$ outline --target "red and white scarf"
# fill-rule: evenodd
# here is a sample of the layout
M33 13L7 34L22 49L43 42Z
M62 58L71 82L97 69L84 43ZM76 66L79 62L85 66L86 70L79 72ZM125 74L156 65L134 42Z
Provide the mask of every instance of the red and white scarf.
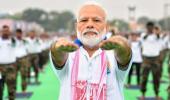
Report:
M89 100L106 100L106 76L107 70L106 55L104 51L102 51L101 56L101 69L102 69L99 83L98 84L94 83L87 83L87 81L82 81L78 80L78 72L80 56L80 52L81 51L77 50L75 56L72 68L71 77L71 91L72 99L70 100L87 100L86 95L88 86L90 85L90 87Z

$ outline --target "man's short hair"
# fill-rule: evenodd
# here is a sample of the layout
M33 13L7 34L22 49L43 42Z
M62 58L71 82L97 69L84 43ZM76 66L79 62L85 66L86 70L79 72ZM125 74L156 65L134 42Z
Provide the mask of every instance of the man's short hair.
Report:
M161 30L161 26L157 25L153 27L155 28L153 29L160 30Z
M9 26L7 25L3 25L2 28L4 29L5 28L9 28Z
M98 6L99 7L104 11L105 15L105 20L107 20L107 13L105 9L102 5L95 1L88 1L86 2L82 5L81 5L77 11L76 16L77 19L79 16L79 11L80 11L82 7L90 5Z
M16 29L16 32L21 33L22 33L22 29Z
M147 21L146 27L150 26L154 26L154 23L150 21L148 23Z

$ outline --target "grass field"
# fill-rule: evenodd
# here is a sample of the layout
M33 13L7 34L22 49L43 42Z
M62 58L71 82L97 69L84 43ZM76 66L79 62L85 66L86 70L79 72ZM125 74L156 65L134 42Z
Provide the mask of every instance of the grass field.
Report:
M28 92L32 92L33 93L31 97L30 98L26 98L18 99L18 98L15 100L58 100L59 90L60 87L59 82L57 79L57 78L51 68L49 63L48 63L44 71L40 74L40 78L41 84L36 86L28 86ZM166 91L169 82L167 68L167 64L166 66L165 62L163 67L164 67L163 71L162 80L166 81L167 83L162 83L160 87L160 96L164 99L162 100L167 100L167 91ZM124 88L124 90L125 100L138 100L137 97L141 96L139 89L132 89ZM149 83L148 81L147 90L146 96L153 97L154 97L153 85L150 81ZM21 88L20 84L21 84L20 76L18 77L17 92L21 92ZM132 84L136 85L136 76L134 75L132 79ZM7 90L5 87L4 96L4 100L8 100L6 99L7 95ZM152 76L150 74L149 79L150 80L152 80Z

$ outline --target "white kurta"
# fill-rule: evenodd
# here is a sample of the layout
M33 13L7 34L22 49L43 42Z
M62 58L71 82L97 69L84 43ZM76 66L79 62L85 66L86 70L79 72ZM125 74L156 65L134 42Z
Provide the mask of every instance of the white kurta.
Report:
M123 93L123 88L125 77L127 74L130 68L130 66L132 62L132 59L128 66L128 69L124 71L118 69L118 67L116 59L115 59L113 51L106 51L106 55L108 60L110 63L110 73L107 74L106 85L107 83L107 100L124 100ZM87 82L92 83L96 83L99 81L101 73L101 67L98 65L101 65L101 59L100 55L102 51L101 49L97 50L93 55L91 58L89 56L86 50L82 47L80 47L80 57L78 75L78 80L87 80ZM71 53L70 53L66 63L63 69L61 70L57 70L54 66L51 58L51 54L50 53L50 58L52 65L52 67L57 76L60 81L61 86L59 100L71 100L71 71L73 63L73 60L75 56L75 52Z

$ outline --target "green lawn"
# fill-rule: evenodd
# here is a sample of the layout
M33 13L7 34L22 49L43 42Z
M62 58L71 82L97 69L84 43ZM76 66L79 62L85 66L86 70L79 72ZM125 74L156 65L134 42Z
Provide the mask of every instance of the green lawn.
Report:
M18 100L57 100L59 93L59 82L56 77L50 66L50 64L48 64L45 69L44 73L41 73L40 76L41 85L37 86L28 86L28 92L33 92L33 95L28 99L15 99ZM137 100L137 97L141 95L140 91L138 90L132 90L125 88L124 89L125 100ZM163 97L163 100L167 100L167 93L166 89L168 85L169 84L161 84L160 91L160 96ZM146 96L154 96L153 85L149 82L147 87L148 91L147 90ZM164 64L164 67L162 80L169 81L167 77L165 76L168 76L167 70L167 66L168 65ZM21 92L21 88L20 84L21 82L20 77L18 77L17 92ZM134 75L132 79L132 84L135 84L136 82L136 78ZM7 95L7 91L5 88L4 95L5 93L4 100ZM149 79L152 80L152 76L150 75Z

